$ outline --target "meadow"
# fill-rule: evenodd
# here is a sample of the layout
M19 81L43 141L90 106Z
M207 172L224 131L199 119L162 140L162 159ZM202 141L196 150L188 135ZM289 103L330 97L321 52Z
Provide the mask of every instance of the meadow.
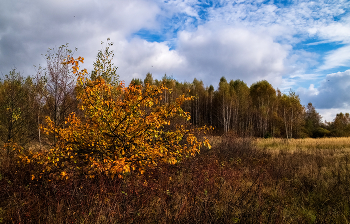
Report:
M262 148L266 149L270 152L278 152L282 151L291 153L296 152L301 152L299 151L314 153L313 150L319 150L324 149L329 150L333 149L338 153L346 152L350 150L350 137L334 137L332 138L316 138L294 139L277 138L255 139L255 143L258 148Z
M212 148L203 150L196 157L186 159L174 165L161 165L154 169L147 171L144 175L130 174L121 179L117 178L111 179L103 175L90 179L83 177L72 180L32 181L28 169L21 169L21 165L15 163L2 151L0 156L0 223L348 223L350 218L350 138L296 139L261 139L241 138L228 134L220 137L211 137Z

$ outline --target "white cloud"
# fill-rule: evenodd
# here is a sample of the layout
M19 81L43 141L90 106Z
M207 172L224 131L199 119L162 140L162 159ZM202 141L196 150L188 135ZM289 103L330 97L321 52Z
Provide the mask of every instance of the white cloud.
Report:
M327 75L325 80L321 83L317 90L312 83L309 88L310 89L299 88L297 92L301 95L302 103L306 105L308 102L312 102L315 107L319 109L336 108L348 108L350 111L350 70L346 70L348 71L342 72L334 73Z
M350 17L348 16L343 18L340 21L334 22L328 24L320 23L316 23L313 29L312 33L316 34L316 32L318 36L323 39L331 42L335 42L350 43L350 25L349 27L350 21Z
M151 72L157 78L161 78L165 73L181 81L187 81L191 82L195 78L203 80L206 85L212 84L216 87L221 76L225 76L228 79L241 79L250 84L262 79L273 80L271 83L277 86L281 81L281 74L284 70L284 61L288 54L289 46L284 46L275 42L268 36L254 33L248 30L241 28L201 26L194 32L190 32L186 31L180 32L177 44L177 49L170 50L166 42L162 43L155 42L151 43L141 39L135 38L129 41L121 40L115 44L115 63L118 67L118 73L127 83L133 78L144 78L147 72Z
M185 58L178 53L174 50L170 50L166 43L159 43L155 42L151 43L144 40L137 38L135 38L130 41L119 41L115 47L119 49L115 53L115 63L118 67L118 73L121 79L125 81L128 85L132 78L140 78L144 80L146 73L150 72L155 75L155 78L160 78L166 73L169 75L170 72L178 69L183 66L185 62Z
M334 68L342 66L346 66L349 67L350 65L350 45L346 45L346 46L338 48L338 49L328 52L324 58L325 62L324 63L318 70L325 70Z
M350 109L348 108L332 108L328 109L317 109L317 111L322 117L323 122L330 122L334 121L335 118L337 114L342 113L346 113L350 112Z
M341 112L346 113L350 113L350 70L346 70L348 71L329 74L326 77L321 83L319 87L315 88L313 83L310 85L308 89L300 87L297 91L297 94L299 94L303 105L307 105L307 103L311 102L322 116L322 121L333 121L336 115Z
M341 0L328 2L320 0L316 1L294 1L286 6L272 3L266 4L256 1L236 1L223 1L222 7L209 9L210 20L219 23L223 23L233 27L242 26L256 33L263 33L271 37L276 42L283 44L287 44L294 45L311 37L316 39L318 43L350 43L350 17L346 13L346 9L350 9L350 2ZM327 54L324 65L321 65L320 70L329 69L345 65L349 62L350 55L347 51L347 47ZM318 62L312 61L305 61L304 65L300 69L300 63L294 64L288 60L285 64L288 68L293 70L293 66L298 67L299 73L301 69L306 70L313 67ZM290 50L291 56L299 53L292 50ZM334 21L336 16L342 16L340 20ZM288 70L289 75L297 71ZM307 57L306 60L311 57Z
M303 95L307 95L313 97L318 95L319 93L318 88L317 90L314 86L314 84L310 84L309 88L307 89L301 87L297 90L299 94Z
M211 83L213 82L218 83L220 77L224 76L228 79L243 79L245 82L250 83L263 79L273 80L273 84L279 84L281 80L281 75L284 70L284 61L287 56L289 47L274 42L272 38L266 35L252 32L243 28L221 27L217 24L207 24L209 25L199 27L197 31L193 32L188 32L184 31L179 34L178 50L180 54L186 57L188 72L185 77L201 77L205 83Z
M196 7L197 3L198 4L200 3L196 0L170 0L168 1L162 2L161 5L169 16L173 16L175 14L180 13L185 14L189 16L196 17L198 18L198 13Z
M39 54L45 54L48 48L57 47L68 42L72 48L79 47L79 55L85 56L88 62L92 62L92 58L96 55L99 48L100 41L104 41L109 37L114 41L128 38L132 33L137 31L142 28L155 28L159 25L156 20L160 10L156 2L145 0L119 1L108 0L104 1L94 1L90 0L69 2L65 1L45 1L41 0L25 1L17 1L15 2L6 0L1 4L7 7L0 7L0 62L1 66L0 71L5 74L15 66L26 75L32 75L34 72L32 65L45 64L45 60Z
M276 87L288 89L302 84L306 87L320 79L319 74L308 70L312 67L319 66L319 55L302 50L294 50L292 46L311 37L318 43L338 42L344 44L350 43L350 16L344 16L338 21L334 21L334 17L345 14L350 7L350 2L337 0L331 2L320 0L313 1L303 0L294 1L287 5L272 4L262 0L242 0L213 1L209 8L201 8L200 4L205 4L196 0L151 0L107 1L80 0L72 2L35 0L31 1L15 1L5 0L0 9L0 56L1 72L6 73L15 65L27 75L33 74L32 65L44 64L45 60L40 54L45 53L48 47L56 47L68 42L72 48L78 47L78 54L87 58L84 66L90 69L100 46L100 41L105 41L109 36L115 44L115 62L122 79L128 82L133 78L143 78L147 72L152 72L158 79L166 73L172 75L180 81L192 81L195 77L203 80L206 85L212 84L216 87L220 77L225 75L227 79L241 79L249 84L265 78ZM331 51L326 55L324 64L319 67L325 69L346 65L350 60L348 44L337 50ZM132 35L141 29L150 30L165 36L166 41L159 43L155 42L151 43ZM316 97L312 92L319 91L318 98L327 89L314 87L305 90L305 96ZM204 20L201 9L206 12ZM169 49L170 44L173 48Z

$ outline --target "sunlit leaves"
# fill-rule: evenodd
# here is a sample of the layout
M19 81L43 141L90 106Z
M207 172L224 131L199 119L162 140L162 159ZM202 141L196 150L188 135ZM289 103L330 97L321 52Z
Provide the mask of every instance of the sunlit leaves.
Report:
M191 97L180 96L173 102L166 104L162 103L163 91L170 91L164 86L157 86L146 84L145 87L131 85L127 88L122 82L117 85L108 83L101 75L92 80L86 77L86 70L79 70L78 64L84 60L81 56L76 59L71 57L65 62L73 65L73 71L77 76L79 108L83 114L83 118L74 113L70 114L66 119L64 127L57 128L49 117L45 120L47 125L42 128L46 134L54 134L58 140L56 147L52 149L49 156L45 158L46 172L53 172L57 178L66 179L73 176L80 175L91 178L98 174L103 174L113 178L131 172L142 174L148 169L156 166L161 163L175 164L184 157L193 156L199 152L201 146L209 144L207 140L203 142L199 141L187 126L185 121L190 119L190 115L182 110L180 106L186 101L191 101ZM182 118L185 124L172 124L174 118Z

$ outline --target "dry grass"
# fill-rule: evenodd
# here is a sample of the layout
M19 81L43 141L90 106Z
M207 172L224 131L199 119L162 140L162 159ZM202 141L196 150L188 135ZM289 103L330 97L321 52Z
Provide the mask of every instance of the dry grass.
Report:
M203 150L201 154L176 165L163 165L143 176L131 175L122 180L111 180L102 176L92 180L83 178L65 182L31 182L28 175L29 167L24 168L9 162L0 164L0 173L2 177L0 181L0 222L7 223L348 223L350 219L350 154L346 149L350 147L346 146L347 139L326 139L320 144L311 139L301 140L291 140L283 146L283 140L276 139L261 140L245 139L229 136L212 138L213 149ZM338 149L333 145L345 147ZM312 152L308 151L307 146Z
M297 139L288 139L272 138L262 139L260 138L255 140L254 143L258 148L265 149L271 152L280 152L280 151L292 153L297 152L313 153L316 150L321 150L325 149L329 150L333 150L336 152L350 152L350 137L342 137L340 138L319 138L313 139L315 138Z

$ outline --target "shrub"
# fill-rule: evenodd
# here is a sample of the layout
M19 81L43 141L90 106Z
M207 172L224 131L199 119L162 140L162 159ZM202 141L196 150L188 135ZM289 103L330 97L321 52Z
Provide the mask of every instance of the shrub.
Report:
M97 174L102 174L114 178L117 174L120 178L123 174L133 172L144 173L146 169L154 167L161 163L175 164L184 157L193 156L199 152L201 145L209 146L208 140L200 141L194 134L195 130L190 128L185 123L173 125L169 128L172 121L180 118L188 121L190 117L189 113L185 112L181 109L181 103L192 99L183 95L172 102L166 104L162 103L162 91L169 91L166 87L149 85L144 87L132 85L126 88L122 82L117 85L109 84L99 75L93 80L86 77L86 70L79 71L79 62L83 62L83 58L79 57L78 59L70 58L65 62L73 64L73 71L77 76L77 97L82 116L73 113L68 116L63 127L55 127L54 122L47 116L46 125L43 129L46 134L56 135L57 143L46 156L36 157L36 162L44 165L44 170L34 175L41 177L46 173L57 179L66 179L78 175L92 178ZM26 157L23 161L31 161L32 159ZM204 131L208 128L204 127L199 129Z

